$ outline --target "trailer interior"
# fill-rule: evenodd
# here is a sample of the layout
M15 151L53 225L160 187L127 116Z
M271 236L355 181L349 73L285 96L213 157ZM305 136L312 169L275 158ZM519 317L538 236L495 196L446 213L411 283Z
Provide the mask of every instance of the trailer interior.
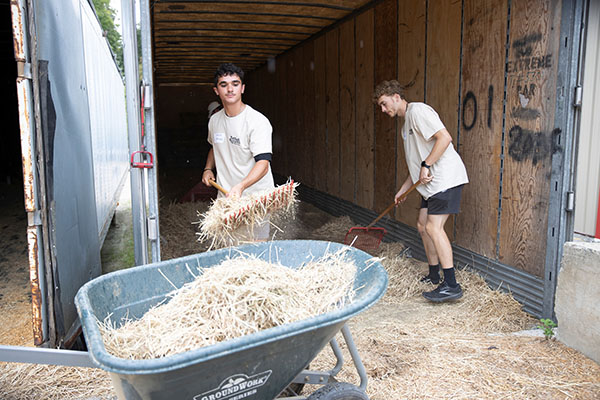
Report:
M161 0L151 2L153 72L156 100L156 117L159 169L159 189L161 201L178 201L199 182L209 148L207 141L208 104L218 99L212 90L215 69L222 63L231 62L242 68L248 76L261 67L265 67L274 72L277 57L336 26L377 2L365 0L339 1L180 1ZM247 92L259 95L264 89L259 86L247 85Z

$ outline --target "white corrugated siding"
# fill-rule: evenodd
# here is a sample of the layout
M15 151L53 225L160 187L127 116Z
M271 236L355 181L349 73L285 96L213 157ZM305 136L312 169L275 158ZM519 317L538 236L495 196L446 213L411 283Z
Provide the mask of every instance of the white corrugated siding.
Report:
M86 1L82 1L82 25L86 70L86 77L89 103L94 175L94 184L99 234L103 240L110 223L120 190L120 186L128 170L128 142L124 83L109 49L107 41L103 35L96 17Z
M588 235L594 236L596 232L596 227L600 186L600 1L591 0L590 5L587 30L583 84L583 91L582 108L577 167L575 222L574 228L576 232Z

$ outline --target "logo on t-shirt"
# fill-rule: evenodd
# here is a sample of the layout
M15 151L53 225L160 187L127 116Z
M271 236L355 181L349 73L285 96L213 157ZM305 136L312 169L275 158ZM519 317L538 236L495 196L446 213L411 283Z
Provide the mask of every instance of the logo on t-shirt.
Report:
M237 146L240 146L240 140L239 138L234 136L230 136L229 139L230 143Z
M414 133L411 127L408 132L409 135L413 135Z

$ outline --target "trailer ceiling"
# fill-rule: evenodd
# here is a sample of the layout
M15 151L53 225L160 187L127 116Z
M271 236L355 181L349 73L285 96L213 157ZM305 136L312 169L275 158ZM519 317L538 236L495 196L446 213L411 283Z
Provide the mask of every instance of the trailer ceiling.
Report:
M154 55L154 79L156 84L211 84L216 67L223 62L232 62L249 72L266 63L269 58L273 58L360 9L373 0L299 0L275 1L223 0L219 1L197 0L156 0L151 3Z

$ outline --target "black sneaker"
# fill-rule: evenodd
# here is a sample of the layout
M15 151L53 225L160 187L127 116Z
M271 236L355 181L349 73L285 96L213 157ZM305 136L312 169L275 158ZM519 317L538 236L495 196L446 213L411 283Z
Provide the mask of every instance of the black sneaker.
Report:
M458 299L462 297L463 292L459 284L455 287L450 287L444 280L437 288L432 291L428 292L423 292L422 294L427 300L435 302L441 302Z
M426 283L439 284L440 282L440 278L439 276L435 277L435 276L433 277L429 275L424 275L426 276L421 277L420 282Z

